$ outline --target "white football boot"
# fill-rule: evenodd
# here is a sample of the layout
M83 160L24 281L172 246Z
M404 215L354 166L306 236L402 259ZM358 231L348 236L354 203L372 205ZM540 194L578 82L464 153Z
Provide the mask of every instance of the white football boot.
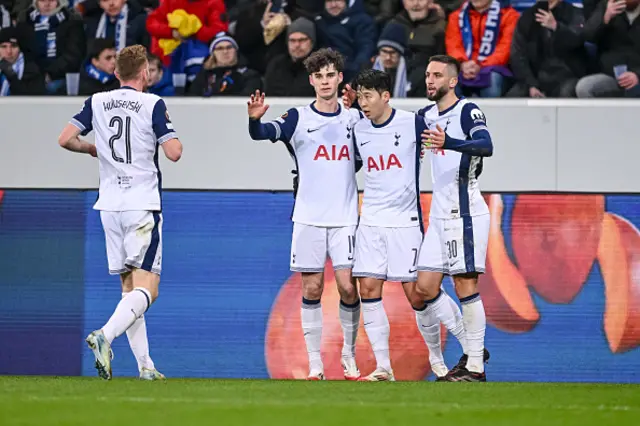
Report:
M361 373L357 367L356 362L354 357L341 357L341 364L344 371L344 376L345 380L352 381L357 381L361 377Z
M378 382L381 381L396 381L392 371L388 371L383 368L379 367L367 376L359 378L358 381Z
M96 360L95 362L95 366L98 372L99 377L109 381L112 377L111 361L113 358L113 352L108 341L101 330L96 330L89 334L85 340L94 354Z

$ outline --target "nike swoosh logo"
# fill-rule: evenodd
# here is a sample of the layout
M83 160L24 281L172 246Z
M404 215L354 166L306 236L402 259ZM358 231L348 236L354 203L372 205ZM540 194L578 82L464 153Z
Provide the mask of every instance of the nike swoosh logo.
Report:
M307 132L310 133L314 132L320 129L318 128L314 128L316 129L307 129Z
M364 323L364 327L365 326L372 324L374 322L368 322Z
M367 142L363 142L359 145L362 146L363 146L371 142L372 141L365 141Z
M411 270L410 268L409 273L414 273L418 270L417 269L413 269Z

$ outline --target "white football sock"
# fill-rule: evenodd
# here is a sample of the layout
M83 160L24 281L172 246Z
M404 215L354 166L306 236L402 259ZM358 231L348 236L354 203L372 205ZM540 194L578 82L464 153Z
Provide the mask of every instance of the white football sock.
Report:
M462 348L464 354L468 353L466 333L465 333L462 313L457 303L444 291L444 294L448 300L454 313L455 319L455 324L454 328L456 331L454 334L458 340ZM460 333L460 330L464 331Z
M443 357L441 345L441 339L440 322L434 312L428 309L425 304L425 308L421 310L415 310L417 326L429 350L429 360L434 374L440 377L446 375L448 371Z
M486 324L486 319L484 307L480 295L477 293L474 295L461 299L464 325L467 332L468 354L468 359L466 367L469 371L480 373L484 372L484 343Z
M361 305L359 299L353 304L346 304L340 300L339 317L343 332L344 340L342 352L342 357L346 358L355 357L355 348L360 319Z
M151 296L148 290L143 288L133 288L135 289L119 302L114 312L108 321L103 327L102 330L106 338L110 343L126 331L151 305Z
M456 305L444 291L440 290L439 294L434 299L427 301L427 310L431 310L437 317L440 322L457 338L464 350L466 345L466 335L463 321L456 321L456 317L454 309L452 305Z
M149 354L149 346L148 342L145 317L142 314L127 330L126 332L131 349L136 359L138 366L138 371L141 371L143 367L152 370L155 368L154 364ZM122 293L122 298L130 294L128 293Z
M382 368L391 373L391 367L389 351L389 343L390 327L387 315L384 308L381 297L374 299L362 299L363 318L365 331L371 344L377 363L377 368Z
M309 369L311 374L316 374L324 371L321 356L322 323L323 315L320 300L310 300L303 298L301 312L301 319L309 360Z

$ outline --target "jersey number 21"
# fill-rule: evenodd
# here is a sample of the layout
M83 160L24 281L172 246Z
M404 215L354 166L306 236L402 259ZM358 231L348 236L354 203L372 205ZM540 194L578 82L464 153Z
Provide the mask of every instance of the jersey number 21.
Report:
M118 116L115 116L110 119L109 127L116 128L115 134L109 139L109 147L110 147L113 159L117 162L131 164L131 141L130 137L131 117L126 117L124 123L122 118ZM124 133L125 145L125 155L126 159L121 158L115 151L115 143L122 138Z

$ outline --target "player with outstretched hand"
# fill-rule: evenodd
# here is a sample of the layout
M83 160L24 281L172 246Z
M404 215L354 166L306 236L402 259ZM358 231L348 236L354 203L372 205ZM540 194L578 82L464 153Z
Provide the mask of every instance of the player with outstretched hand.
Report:
M493 156L493 145L484 114L476 104L466 99L459 99L455 93L460 67L459 61L449 56L440 55L431 57L426 72L427 98L435 103L420 110L418 114L424 117L429 129L423 134L423 141L431 153L433 192L429 226L421 246L418 267L419 271L417 289L427 300L428 309L433 310L441 321L445 322L453 313L450 304L442 297L441 284L444 274L452 276L456 292L461 303L465 336L457 336L463 348L464 354L460 361L446 376L446 381L487 381L483 363L489 358L484 346L486 320L484 308L477 287L479 274L484 273L490 223L489 209L480 191L478 180L483 168L483 158Z
M327 255L331 257L340 296L339 317L344 336L341 359L345 380L356 380L361 376L355 361L355 347L360 315L360 300L351 272L354 263L355 233L358 220L358 199L356 177L358 152L353 143L352 130L355 123L361 119L359 111L343 109L338 102L338 87L343 78L344 59L336 50L320 49L309 56L304 63L316 93L316 100L309 105L290 109L276 120L264 123L260 121L268 109L263 93L257 92L248 100L249 134L253 140L283 141L295 163L298 174L298 185L292 219L294 223L291 249L290 270L302 273L303 293L301 311L301 319L309 360L309 372L307 380L325 380L324 367L321 357L321 343L323 316L320 302L324 285L324 269Z
M167 158L175 162L182 157L182 145L177 136L163 100L156 95L145 93L149 79L149 67L146 48L136 45L122 49L116 60L116 76L122 85L119 89L96 94L86 100L83 108L66 126L59 137L59 144L67 150L97 156L99 163L99 197L93 208L99 211L105 234L109 274L120 275L122 286L122 298L104 327L89 334L86 341L95 356L99 376L107 380L112 378L111 360L113 356L111 345L114 339L126 332L132 350L137 360L141 379L148 380L164 379L163 375L157 371L150 357L144 314L157 298L162 264L162 242L161 175L158 165L158 148L162 147ZM95 129L95 145L79 139Z

